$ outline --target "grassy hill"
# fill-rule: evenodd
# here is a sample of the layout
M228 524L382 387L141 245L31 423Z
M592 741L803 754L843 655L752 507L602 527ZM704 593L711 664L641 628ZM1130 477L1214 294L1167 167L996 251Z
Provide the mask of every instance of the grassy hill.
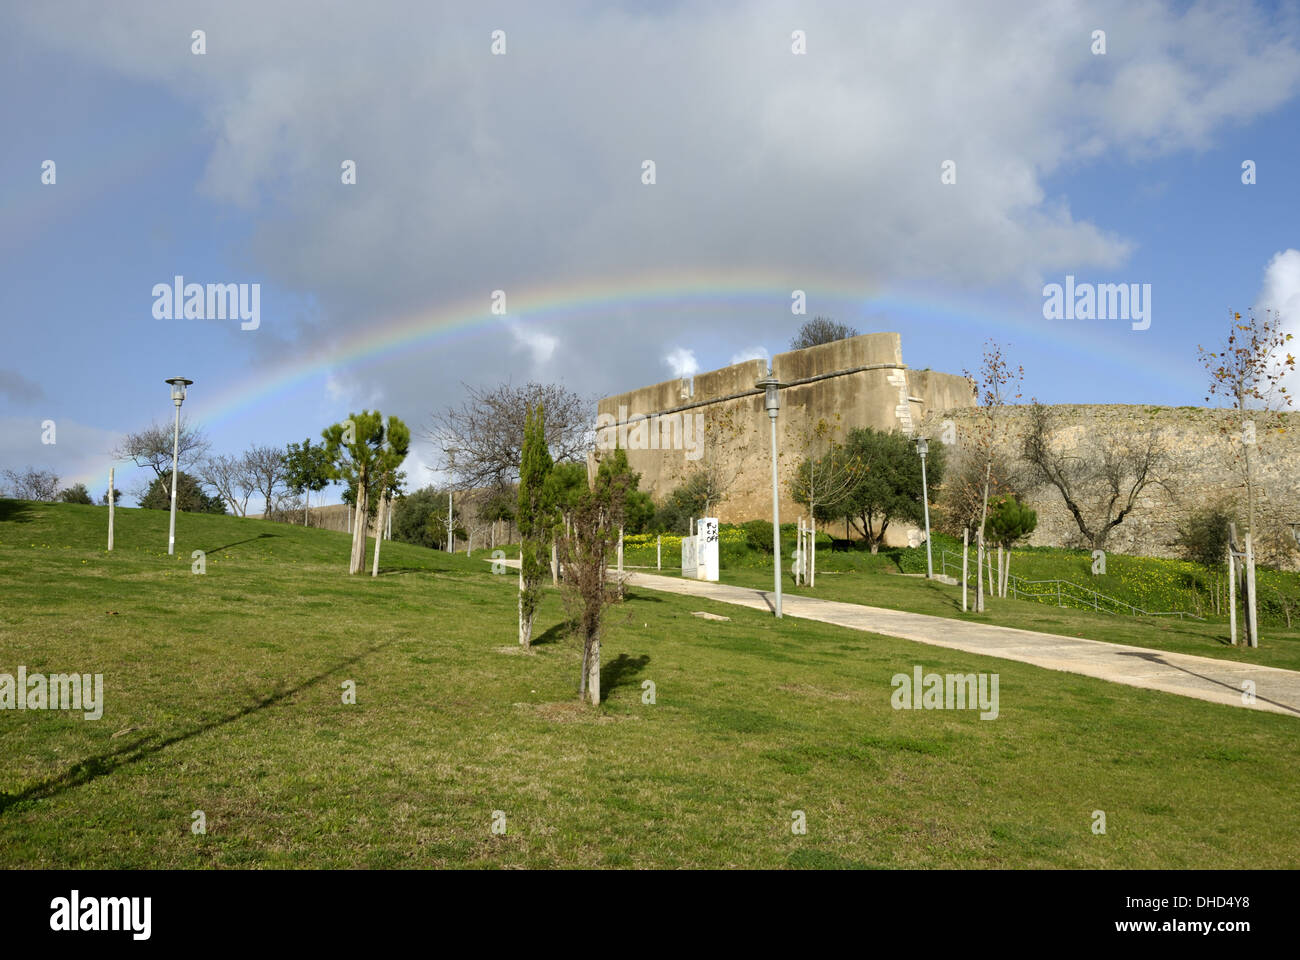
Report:
M635 591L608 615L604 651L606 703L595 709L576 701L580 648L566 633L558 595L545 600L533 654L517 650L514 576L494 576L486 562L385 542L379 578L347 577L347 534L230 517L181 515L176 557L166 556L167 513L119 509L116 551L104 551L106 508L0 501L0 671L103 673L106 705L100 721L61 711L0 711L0 866L9 867L895 867L1293 867L1300 863L1300 837L1288 829L1300 776L1297 721L822 625L669 595ZM937 672L998 672L1001 715L985 722L973 711L894 711L889 678L918 664ZM791 833L793 811L807 814L807 835ZM206 553L206 574L190 573L194 549ZM1106 811L1107 834L1092 834L1094 810ZM719 623L690 616L701 608L732 618ZM206 814L207 834L190 832L196 810ZM643 681L655 683L656 703L643 703ZM506 833L491 832L496 810L506 816ZM356 704L341 702L347 681L355 684Z
M1224 571L1211 573L1190 562L1172 559L1109 553L1105 574L1093 576L1090 551L1043 547L1029 547L1012 550L1011 574L1029 581L1064 580L1151 612L1182 611L1215 623L1227 623ZM861 550L831 553L831 537L819 534L818 570L832 574L863 573L925 573L926 548L883 548L876 556ZM1260 624L1291 629L1300 624L1300 574L1259 567L1257 573ZM752 549L740 528L723 526L721 533L720 565L723 570L771 569L770 526L763 540L764 550ZM945 552L948 575L960 576L962 541L936 533L932 547L935 570L942 573ZM656 535L627 537L626 563L644 566L656 565ZM665 568L680 566L680 536L663 536L662 556ZM795 542L794 524L783 525L783 552L788 558ZM973 545L968 550L973 571L975 551ZM1217 610L1214 601L1214 591L1220 595ZM1076 603L1077 609L1091 609Z

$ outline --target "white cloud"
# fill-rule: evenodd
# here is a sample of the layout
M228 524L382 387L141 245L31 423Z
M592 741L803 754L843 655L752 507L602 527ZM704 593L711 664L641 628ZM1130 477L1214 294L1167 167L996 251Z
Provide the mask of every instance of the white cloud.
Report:
M1255 304L1258 309L1271 309L1277 311L1285 327L1294 334L1300 334L1300 250L1288 249L1274 255L1264 270L1264 283Z
M400 469L406 473L405 491L411 492L427 486L443 486L447 481L447 476L441 471L428 465L426 461L431 458L427 451L416 449L417 444L413 442L412 449Z
M686 378L694 377L699 371L699 364L693 350L685 348L675 348L663 357L664 362L670 369L674 377Z
M510 328L517 349L521 348L527 351L535 368L545 365L553 356L559 343L558 338L534 328L525 327L522 323L513 323Z
M585 1L504 5L476 25L433 4L379 6L360 17L351 2L314 2L306 33L300 5L223 0L195 5L26 4L8 14L39 57L50 47L170 92L201 122L207 159L201 187L215 202L254 210L256 227L240 248L267 282L315 297L325 337L441 303L478 299L505 283L513 290L591 283L648 270L663 276L763 269L773 288L802 286L811 273L867 288L889 285L945 288L954 293L1041 289L1043 276L1123 267L1133 240L1084 217L1044 185L1091 161L1199 150L1297 94L1300 60L1292 18L1234 2L1184 4L1111 0L1077 8L1064 3L809 4L798 12L810 52L791 55L789 7L777 0L741 5L613 5L594 15ZM691 336L699 318L652 305L565 316L565 342L582 345L574 389L642 383L658 359L650 344ZM448 360L462 380L502 380L559 349L549 334L514 334L524 349L512 359L491 336L464 339ZM393 375L409 357L389 357L368 371L396 408L424 409L454 396L454 382ZM744 337L789 336L778 310L747 326ZM492 57L486 22L508 29L509 54ZM189 53L189 33L201 21L207 31L207 55ZM1108 54L1090 54L1092 29L1107 29ZM343 159L357 162L357 186L339 184ZM657 161L657 185L639 182L644 159ZM957 185L940 184L940 164L957 163ZM253 349L282 350L267 337Z
M1269 310L1277 311L1282 331L1289 333L1296 339L1281 352L1300 355L1300 250L1288 249L1277 253L1272 257L1264 271L1264 281L1256 302L1256 311ZM1300 391L1300 372L1287 378L1288 392Z
M766 348L761 345L752 345L732 354L729 364L736 364L755 359L770 360L770 356Z
M352 372L335 370L327 374L325 387L329 402L329 408L333 410L346 409L350 412L359 410L380 408L383 404L384 392L371 381L362 381Z

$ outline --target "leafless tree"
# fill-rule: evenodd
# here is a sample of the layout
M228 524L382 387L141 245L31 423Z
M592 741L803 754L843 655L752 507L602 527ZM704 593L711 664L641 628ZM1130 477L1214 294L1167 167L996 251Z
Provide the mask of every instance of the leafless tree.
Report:
M456 486L465 489L487 488L497 490L517 482L521 460L526 412L541 404L546 412L546 442L555 462L582 461L594 441L594 421L590 402L560 385L530 382L520 386L503 384L493 388L464 386L466 398L463 403L435 415L427 438L443 453L443 466L453 478Z
M699 457L694 462L682 456L681 465L672 471L680 483L689 484L694 494L703 500L703 516L712 516L716 511L717 504L724 502L739 478L734 447L744 431L732 413L719 408L703 416L699 438ZM683 417L692 416L688 411Z
M850 338L860 334L857 329L845 324L834 321L830 317L817 316L803 323L791 341L791 350L797 350Z
M819 512L827 505L841 501L850 493L858 482L864 467L859 457L849 454L842 444L833 439L833 433L840 429L840 416L837 412L832 423L822 417L801 436L802 458L790 483L790 493L795 502L808 507L810 521L814 534L809 543L810 551L805 559L806 583L810 588L815 586L817 552L815 536Z
M301 523L301 518L304 508L304 497L287 490L278 490L271 511L263 517L276 522L291 524Z
M243 456L218 455L204 458L198 465L197 472L201 481L208 486L230 506L232 513L242 517L247 515L247 503L257 484L248 468Z
M38 501L54 501L58 495L59 485L59 478L55 472L28 467L21 472L7 469L3 473L6 480L10 495L16 499Z
M1004 429L1005 406L1020 399L1024 373L1022 366L1012 367L1001 345L990 339L986 344L978 374L964 371L980 415L974 423L975 446L980 450L985 462L985 476L982 488L982 499L978 522L976 527L977 571L982 569L985 550L984 519L987 515L995 449ZM985 609L982 578L977 576L975 610L982 613Z
M1255 461L1263 455L1269 438L1285 432L1280 413L1293 404L1285 382L1296 370L1296 361L1287 346L1293 335L1283 330L1280 314L1266 309L1259 318L1252 311L1244 324L1240 313L1231 313L1228 335L1216 351L1198 347L1198 355L1209 376L1206 402L1217 396L1229 401L1240 423L1240 433L1223 429L1223 435L1229 441L1234 461L1239 467L1247 494L1247 529L1258 539L1257 517L1258 481L1255 475Z
M1034 481L1055 487L1075 521L1084 542L1095 550L1102 549L1110 533L1134 511L1143 492L1150 486L1165 486L1168 481L1166 471L1172 461L1154 424L1141 434L1129 431L1089 428L1083 442L1073 450L1057 442L1054 413L1047 407L1035 401L1029 409L1028 426L1023 441L1023 455Z
M978 529L980 515L984 505L984 485L987 471L990 496L995 499L1000 496L1012 495L1022 502L1031 483L1024 477L1022 467L998 450L993 450L991 467L985 452L977 448L958 447L951 452L937 498L938 515L935 524L937 530L960 539L964 530Z
M258 493L265 498L265 518L270 519L278 492L284 487L288 476L288 469L283 448L271 446L259 446L255 445L245 452L242 459L244 468Z
M113 453L114 459L130 459L138 466L150 468L159 477L170 473L173 453L173 424L160 424L156 422L145 429L126 435ZM203 432L183 418L180 422L177 446L179 466L182 470L199 461L207 454L210 444Z

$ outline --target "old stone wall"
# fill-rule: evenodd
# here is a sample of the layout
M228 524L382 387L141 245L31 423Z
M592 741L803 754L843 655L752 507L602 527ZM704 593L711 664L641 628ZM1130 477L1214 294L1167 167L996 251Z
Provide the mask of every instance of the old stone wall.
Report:
M753 385L767 374L765 362L753 360L697 375L692 382L673 379L599 401L598 451L617 445L626 449L631 467L641 474L641 488L660 500L697 470L712 470L730 485L715 512L724 523L771 518L770 427L761 392ZM774 356L773 373L786 387L780 391L781 408L777 423L778 464L783 520L791 521L803 511L790 497L789 483L798 465L810 451L819 455L825 447L813 441L813 431L821 419L831 428L830 439L842 440L852 428L867 426L910 433L931 411L954 409L972 401L965 378L931 371L913 371L904 364L898 333L874 333ZM907 542L906 531L896 531L899 542Z
M753 360L697 375L693 382L674 379L603 399L598 406L598 448L625 447L632 468L642 474L641 487L660 500L697 471L710 470L725 481L725 497L714 511L724 523L771 518L770 429L761 391L753 385L767 374L764 362ZM965 377L906 367L897 333L874 333L773 357L773 373L783 384L777 434L782 519L790 522L803 511L790 497L789 483L801 459L824 448L812 439L817 422L824 420L838 441L856 426L925 434L959 454L974 443L979 415ZM1239 460L1234 459L1232 444L1240 451L1241 426L1228 410L1127 405L1064 405L1052 407L1056 429L1053 441L1078 456L1093 456L1097 442L1121 443L1156 428L1169 457L1158 483L1147 487L1134 510L1111 534L1105 547L1111 551L1173 557L1179 524L1196 508L1220 501L1237 502L1244 518L1245 492ZM1260 498L1261 549L1274 561L1294 565L1297 556L1285 521L1300 520L1300 414L1284 414L1275 423L1284 429L1272 431L1261 417L1255 455ZM1050 486L1031 486L1026 495L1040 517L1030 544L1081 546L1079 530L1058 492ZM994 444L1007 459L1018 462L1027 420L1028 406L1006 407ZM916 530L891 527L889 543L916 542Z
M1095 457L1096 444L1121 443L1155 429L1169 456L1169 463L1160 473L1161 483L1147 487L1134 512L1115 528L1106 544L1107 551L1158 556L1174 556L1179 524L1195 509L1220 501L1235 502L1244 518L1246 497L1242 469L1233 452L1241 450L1241 421L1232 411L1189 407L1156 407L1132 405L1061 405L1051 407L1055 428L1053 439L1062 449L1082 457ZM1300 413L1279 415L1275 422L1282 430L1267 430L1264 418L1256 420L1255 474L1260 491L1258 514L1261 537L1270 536L1275 562L1295 562L1286 520L1300 520ZM1028 501L1039 514L1039 526L1028 542L1033 545L1079 545L1079 530L1055 487L1041 486L1027 492ZM930 411L921 428L932 437L951 440L954 452L971 448L978 434L979 411L968 407ZM1017 461L1027 426L1028 406L1005 407L994 446L1011 461Z

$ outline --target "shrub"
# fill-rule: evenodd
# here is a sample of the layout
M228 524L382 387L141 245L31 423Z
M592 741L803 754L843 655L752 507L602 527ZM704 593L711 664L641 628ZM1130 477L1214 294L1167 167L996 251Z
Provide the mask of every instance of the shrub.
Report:
M179 471L177 475L177 510L183 512L226 514L225 503L220 497L209 495L203 491L194 477L187 472ZM171 474L165 474L154 479L149 485L139 504L140 508L169 510L171 503Z
M428 524L431 517L438 515L445 517L447 507L446 494L428 485L394 501L393 507L392 536L394 540L432 548L440 545L439 539L429 528Z
M1227 504L1220 502L1190 514L1178 528L1178 537L1173 544L1179 548L1182 558L1210 570L1217 570L1225 564L1230 535L1230 524L1236 520Z
M86 504L90 505L94 503L84 483L77 483L71 487L63 489L59 494L59 501L66 503Z
M744 533L745 541L750 549L768 554L773 554L773 527L771 521L761 520L751 520L741 525L741 529Z

